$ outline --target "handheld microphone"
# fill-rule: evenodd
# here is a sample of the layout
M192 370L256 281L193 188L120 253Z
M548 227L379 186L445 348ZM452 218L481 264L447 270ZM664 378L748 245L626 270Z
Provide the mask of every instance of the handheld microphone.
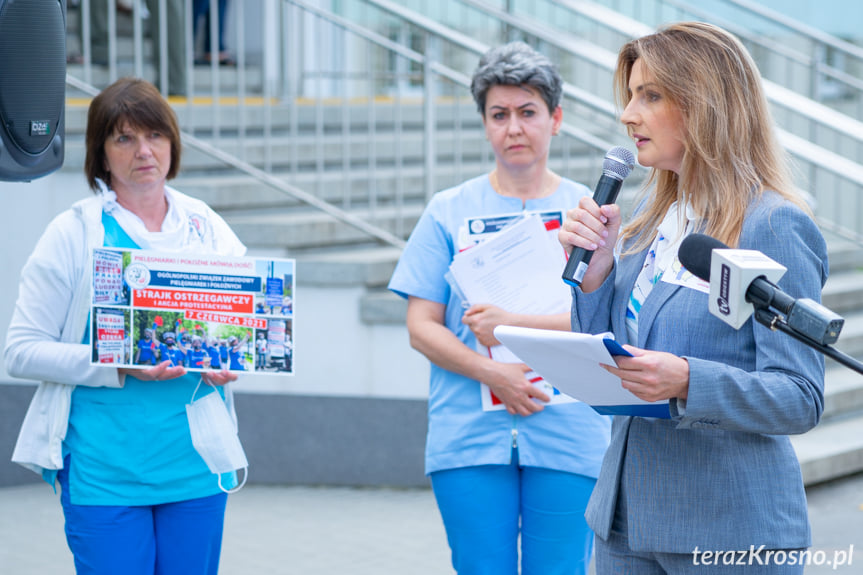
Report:
M754 250L730 249L720 241L703 234L691 234L682 240L678 253L679 260L686 269L703 280L710 282L709 311L736 329L740 328L752 313L772 309L782 313L789 328L821 345L828 345L836 342L844 324L843 318L810 298L796 299L783 291L773 282L779 280L787 269L760 252Z
M635 158L632 152L622 147L613 147L606 153L603 163L603 172L597 184L593 198L598 205L611 204L615 202L622 185L622 181L629 175L635 164ZM562 279L568 284L574 286L580 286L594 251L578 248L573 248L562 275Z

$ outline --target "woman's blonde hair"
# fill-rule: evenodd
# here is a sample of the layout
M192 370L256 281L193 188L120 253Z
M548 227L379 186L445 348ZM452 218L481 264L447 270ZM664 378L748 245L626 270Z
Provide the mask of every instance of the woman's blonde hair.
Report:
M737 247L747 207L766 189L773 190L808 211L807 207L792 186L786 154L776 141L772 121L758 68L745 48L735 37L717 26L699 22L683 22L666 26L655 33L629 42L619 52L614 84L617 102L623 110L632 98L628 85L634 62L640 59L644 70L658 86L665 99L680 110L683 122L684 156L679 174L666 170L652 168L645 188L655 187L655 192L645 206L624 228L621 235L622 240L638 239L625 253L641 251L651 243L657 228L672 202L686 200L705 224L704 232L732 247Z

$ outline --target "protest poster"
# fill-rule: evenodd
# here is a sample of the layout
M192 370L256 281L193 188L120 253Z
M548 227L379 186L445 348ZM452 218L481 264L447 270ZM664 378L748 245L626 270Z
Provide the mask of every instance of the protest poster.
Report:
M99 248L93 250L90 340L92 363L117 367L149 366L167 360L190 371L221 369L278 375L293 375L293 324L295 293L295 261L290 259L270 259L187 254L125 249Z

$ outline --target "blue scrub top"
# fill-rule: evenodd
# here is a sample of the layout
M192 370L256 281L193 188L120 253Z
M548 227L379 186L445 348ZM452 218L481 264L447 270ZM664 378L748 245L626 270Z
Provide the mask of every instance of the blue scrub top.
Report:
M156 344L155 340L150 340L140 339L137 344L140 351L138 359L138 364L147 364L154 365L156 361L156 353L155 355Z
M429 427L427 436L425 466L426 473L447 469L488 464L510 464L514 443L518 448L519 464L576 473L597 478L610 435L610 417L600 415L581 402L549 405L541 412L528 416L511 415L506 411L483 411L479 382L431 364L429 396ZM436 194L429 203L409 239L388 286L395 293L405 298L412 296L446 305L445 324L468 348L477 349L475 335L460 321L464 311L463 301L444 277L465 235L465 219L529 211L560 210L564 219L567 210L576 207L580 198L591 193L585 186L563 178L557 190L548 197L525 200L496 193L485 175Z
M192 444L185 406L190 403L201 374L191 373L179 378L163 381L142 381L127 374L123 388L111 388L78 386L74 389L67 433L63 446L64 456L70 453L69 484L71 503L81 505L118 505L122 506L151 505L198 498L220 493L216 475L212 474ZM138 248L112 217L103 213L106 247ZM236 476L232 473L222 477L226 489L236 485ZM198 399L215 391L203 383L194 398Z
M203 364L205 358L209 358L210 356L207 350L203 348L199 349L192 349L188 352L189 354L189 367L198 369L202 369L204 367Z
M160 344L160 361L169 360L171 361L171 366L186 366L186 353L182 350L176 344L170 348L164 344Z
M229 370L237 370L242 371L246 369L243 363L243 359L244 353L230 349L228 353L229 355Z
M209 355L211 359L210 366L213 369L221 369L221 360L219 351L217 347L209 346L205 349Z

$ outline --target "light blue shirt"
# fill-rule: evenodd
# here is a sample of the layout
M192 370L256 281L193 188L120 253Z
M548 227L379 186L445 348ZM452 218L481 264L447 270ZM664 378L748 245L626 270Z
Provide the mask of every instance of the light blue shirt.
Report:
M506 411L483 411L479 382L431 364L429 396L429 425L426 448L425 471L429 473L445 469L488 464L510 464L514 442L517 446L520 465L546 468L597 477L609 439L610 418L599 414L583 403L550 404L543 411L526 417L510 414ZM464 311L463 301L444 278L459 247L459 234L467 217L483 217L527 211L559 210L565 218L565 211L576 206L580 198L592 193L584 186L564 178L557 190L549 197L527 200L499 195L491 186L488 177L484 175L437 194L432 198L412 233L389 283L389 289L403 297L413 296L446 305L445 324L468 348L476 349L475 335L460 321Z

